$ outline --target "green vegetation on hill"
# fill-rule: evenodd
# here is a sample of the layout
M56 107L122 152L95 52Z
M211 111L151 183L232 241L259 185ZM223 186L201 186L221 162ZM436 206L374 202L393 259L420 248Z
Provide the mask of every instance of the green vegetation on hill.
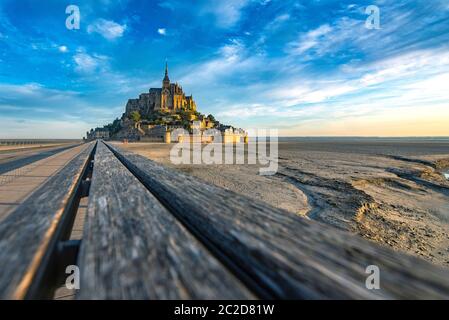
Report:
M118 133L122 128L121 124L121 120L117 118L113 121L113 122L103 127L106 129L110 132L110 136L111 135Z
M112 122L102 128L98 127L93 131L108 131L110 136L112 137L119 133L123 129L129 126L129 121L131 121L135 124L139 122L144 122L151 125L159 125L178 126L190 131L192 130L192 121L201 121L205 120L215 128L222 131L229 128L233 128L234 127L220 124L211 113L206 116L198 111L186 110L179 110L175 112L169 112L155 111L146 116L142 116L138 111L134 111L121 119L117 118Z
M207 117L207 119L210 119L208 120L215 123L216 122L217 122L215 118L212 114L209 114Z
M138 111L134 111L132 112L131 112L130 116L131 120L133 120L135 122L139 122L141 120L141 116L139 112Z

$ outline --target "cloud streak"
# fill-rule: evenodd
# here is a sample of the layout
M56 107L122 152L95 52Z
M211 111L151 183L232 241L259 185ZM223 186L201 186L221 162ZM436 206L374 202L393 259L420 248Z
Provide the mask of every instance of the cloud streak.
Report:
M101 18L97 20L91 24L87 27L87 32L91 34L92 33L97 33L104 37L105 39L110 40L114 40L123 36L127 28L126 24L122 25L117 23L113 21L107 20Z

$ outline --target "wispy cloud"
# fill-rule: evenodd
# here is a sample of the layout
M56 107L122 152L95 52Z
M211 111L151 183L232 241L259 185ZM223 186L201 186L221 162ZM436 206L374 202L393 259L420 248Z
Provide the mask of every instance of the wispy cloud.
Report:
M123 106L118 106L106 108L102 105L88 100L84 93L77 92L72 90L63 90L46 87L38 83L27 83L22 85L0 84L0 113L3 115L0 117L1 137L20 138L46 138L50 137L67 138L79 137L92 126L96 125L98 121L102 121L106 122L115 117L121 110ZM27 124L24 126L18 126L15 119ZM67 128L66 132L63 128Z
M252 64L251 58L248 58L245 46L239 39L231 39L224 45L217 50L214 55L215 57L202 63L191 66L185 71L186 75L179 80L188 85L195 86L199 85L200 86L205 83L213 85L227 74L233 74L233 71L241 70L239 72L245 72L249 66L248 64Z
M114 40L118 38L122 37L127 28L126 24L122 25L117 23L113 21L102 19L97 19L94 23L90 24L87 28L88 33L97 33L109 40Z
M260 3L264 5L270 1L242 0L228 0L224 1L218 0L200 0L193 2L188 2L180 0L165 0L158 3L158 5L162 8L170 10L174 12L178 10L182 10L182 12L188 13L197 18L208 19L206 18L211 17L215 26L226 29L236 26L241 19L244 12L245 7L254 2Z
M96 55L91 55L87 53L81 52L76 54L75 54L73 58L75 63L75 70L80 73L92 73L100 69L104 69L108 61L108 57L101 55Z
M317 28L300 35L298 41L292 42L289 45L289 52L293 54L300 55L306 52L306 51L314 49L319 52L323 52L323 45L328 45L330 40L326 38L333 30L328 24L324 24Z
M251 1L247 0L229 0L227 1L213 0L211 1L207 1L201 10L201 13L205 14L209 13L213 15L216 21L217 25L224 28L228 28L233 26L240 20L242 13L242 9Z
M72 100L79 95L77 92L68 90L67 91L63 91L55 89L49 89L38 83L29 83L21 85L5 84L0 84L0 105L12 105L25 108L34 106L38 106L40 107L45 106L48 101L56 101L61 102L65 99Z
M322 131L322 134L335 134L342 133L344 128L341 123L347 121L353 123L358 119L363 122L371 121L369 134L373 132L375 125L384 130L383 126L379 127L382 121L388 123L389 134L400 135L394 128L394 123L404 130L404 135L409 135L420 118L427 119L426 125L434 118L435 128L425 127L429 134L442 134L444 127L438 119L449 121L445 106L449 100L449 93L445 85L449 80L449 50L442 48L415 51L406 53L369 64L357 63L352 67L346 67L344 73L339 73L325 79L309 77L290 78L276 84L260 84L251 89L252 94L246 95L241 92L237 93L241 98L238 104L233 104L231 100L221 102L219 116L226 120L239 119L240 126L250 126L256 123L270 127L284 127L283 123L289 122L289 129L284 129L283 134L292 134L294 126L298 135L318 134L319 130L304 124L312 121L318 128L325 123L328 129ZM353 134L365 134L361 125L353 129ZM417 135L425 131L424 127L415 129ZM377 135L387 135L386 131L378 131ZM270 123L265 123L264 119L271 119ZM405 111L409 117L403 117ZM425 109L428 113L422 116ZM345 135L350 133L345 129ZM334 133L330 132L333 127ZM350 74L352 79L348 80Z

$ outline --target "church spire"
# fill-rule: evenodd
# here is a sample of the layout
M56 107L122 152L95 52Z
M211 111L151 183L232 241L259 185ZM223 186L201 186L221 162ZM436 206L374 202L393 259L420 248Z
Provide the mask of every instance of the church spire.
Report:
M168 64L166 60L165 72L165 76L163 80L163 88L168 88L170 85L170 80L168 74Z

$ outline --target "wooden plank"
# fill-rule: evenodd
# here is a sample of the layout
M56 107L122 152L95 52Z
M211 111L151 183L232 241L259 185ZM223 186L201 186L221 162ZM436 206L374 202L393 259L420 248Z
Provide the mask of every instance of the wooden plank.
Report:
M399 253L323 224L301 218L293 214L247 198L230 191L206 183L177 171L168 169L141 156L122 150L118 146L109 145L119 158L171 212L175 214L206 246L238 275L261 297L290 299L449 299L449 271L431 264L423 260ZM370 264L380 268L380 290L368 290L365 285L368 275L365 271Z
M71 145L54 148L55 147L49 148L51 147L40 148L36 151L31 153L27 149L25 155L18 153L11 159L0 163L0 175L14 170L34 163L40 160L46 159L54 155L64 151L76 147L82 144L71 144Z
M70 209L83 174L88 164L88 160L94 145L89 143L82 152L51 178L40 188L36 191L20 206L7 217L0 225L0 264L2 268L0 274L0 299L20 299L41 297L39 285L47 270L51 270L49 265L54 253L57 243L63 235L63 231L70 219Z
M24 202L28 197L30 195L40 187L51 177L65 166L85 148L85 146L77 146L70 149L63 151L52 156L29 165L4 174L0 174L0 222Z
M81 283L78 298L83 299L239 299L253 298L252 294L185 229L133 175L129 172L103 143L99 143L97 147L85 227L78 263L80 267Z

